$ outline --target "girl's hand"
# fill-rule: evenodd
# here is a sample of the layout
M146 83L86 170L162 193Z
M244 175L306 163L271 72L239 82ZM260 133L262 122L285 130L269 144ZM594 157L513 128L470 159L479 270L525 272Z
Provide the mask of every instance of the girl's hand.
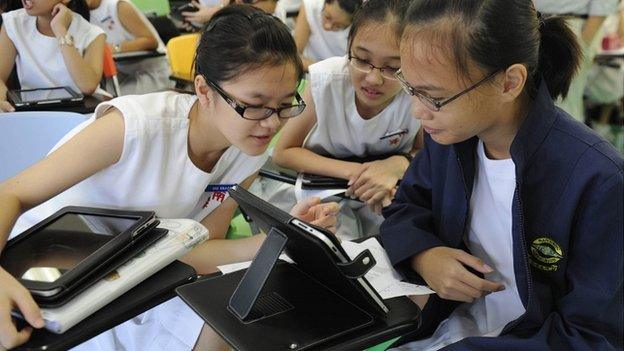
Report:
M350 196L354 196L365 202L375 213L380 213L382 207L388 206L393 199L397 182L402 176L402 172L396 171L400 167L398 159L392 157L387 159L383 160L364 163L360 169L360 172L350 178L346 195Z
M320 203L320 198L316 197L310 197L296 204L289 213L301 220L329 230L335 233L337 220L337 214L339 210L338 204L334 202L326 203Z
M420 274L430 287L442 298L450 300L461 301L469 303L490 293L505 290L504 284L483 279L469 271L465 266L468 266L481 273L490 273L494 271L480 259L465 252L466 251L445 247L435 247L424 251L412 258L412 267L416 272Z
M15 108L7 101L0 101L0 112L14 112L15 110Z
M70 25L72 21L73 13L70 9L68 9L64 4L60 3L53 7L51 14L53 17L50 24L53 32L56 38L60 38L65 36Z
M17 308L22 314L30 325L36 328L42 328L45 324L38 307L30 294L20 283L7 272L4 269L0 268L0 305L0 349L10 349L26 342L29 338L32 332L32 328L28 327L18 331L13 321L10 313L13 308Z

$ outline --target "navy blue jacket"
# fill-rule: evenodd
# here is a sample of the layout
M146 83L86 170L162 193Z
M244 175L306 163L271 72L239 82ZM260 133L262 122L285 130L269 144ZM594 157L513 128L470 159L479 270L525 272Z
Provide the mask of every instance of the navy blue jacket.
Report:
M623 335L624 180L623 176L624 160L614 148L588 128L554 106L546 87L542 84L531 109L511 145L511 155L516 167L516 184L512 208L512 234L516 282L526 313L506 326L501 335L495 338L471 337L446 347L450 350L607 350L622 349ZM406 172L394 201L383 213L386 219L381 228L381 239L393 264L405 273L409 268L409 258L429 248L440 246L465 249L462 239L467 232L467 219L475 172L477 137L449 146L438 145L427 135L425 144Z

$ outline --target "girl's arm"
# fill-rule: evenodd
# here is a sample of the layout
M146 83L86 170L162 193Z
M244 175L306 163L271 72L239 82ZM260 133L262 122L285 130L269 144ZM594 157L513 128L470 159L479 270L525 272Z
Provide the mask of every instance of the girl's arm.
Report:
M117 162L120 158L123 146L124 127L122 115L114 109L113 111L95 121L41 161L5 182L0 184L0 254L4 246L9 232L19 215L29 209L47 200L100 170ZM17 330L10 313L12 308L18 308L32 327L41 328L45 325L39 308L27 290L0 266L0 338L0 349L10 349L27 341L31 333L29 328Z
M89 95L93 93L97 88L102 78L104 48L105 42L105 35L101 35L92 41L85 51L83 58L73 45L60 45L60 49L65 63L72 78L82 93ZM73 13L64 5L60 3L53 8L52 12L53 18L51 22L51 26L55 36L57 39L64 38L71 23Z
M590 46L593 42L594 38L602 26L603 23L606 18L605 16L591 16L591 14L584 24L581 33L581 37L583 41L586 46Z
M120 158L123 146L124 132L123 116L114 108L104 116L96 120L42 160L13 177L0 184L0 252L4 246L9 233L15 221L21 213L46 201L95 173L117 162Z
M287 123L284 127L279 140L275 147L273 154L273 160L279 165L296 171L328 176L344 179L349 179L360 167L359 163L338 160L322 156L302 147L304 140L317 121L315 106L312 96L309 84L303 98L307 105L306 109L301 116L294 118Z
M119 44L119 52L137 51L144 50L152 50L158 48L158 40L145 22L141 16L133 6L125 1L119 1L117 5L118 16L123 28L127 30L135 39L125 41Z
M15 110L8 101L6 96L8 89L6 84L10 74L14 66L17 53L15 46L8 36L4 25L0 30L0 57L3 57L0 61L0 112L11 112Z
M315 62L303 56L303 52L306 47L308 43L311 32L309 24L306 16L304 3L300 7L299 13L296 20L294 32L294 37L297 48L303 62L306 72L309 66Z
M232 198L228 198L200 222L209 230L209 240L196 247L183 257L181 261L194 267L198 274L209 274L217 271L217 266L231 263L247 261L251 260L263 241L265 236L264 234L260 234L247 238L235 240L226 240L225 238L230 222L237 207L236 203ZM256 177L256 173L240 184L243 188L248 188Z

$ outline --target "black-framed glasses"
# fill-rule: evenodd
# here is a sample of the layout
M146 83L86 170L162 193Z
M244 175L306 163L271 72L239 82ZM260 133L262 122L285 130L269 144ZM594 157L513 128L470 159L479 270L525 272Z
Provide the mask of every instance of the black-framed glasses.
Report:
M369 74L375 69L379 70L381 74L384 79L393 80L393 81L397 80L396 73L401 69L386 66L382 67L378 67L365 60L363 60L351 55L349 55L348 59L351 66L362 73Z
M307 106L297 91L295 95L296 104L278 108L274 108L262 106L252 106L241 103L237 101L216 84L206 78L206 81L211 87L215 89L220 96L243 118L249 120L254 120L256 121L266 119L275 114L280 118L292 118L301 114Z
M460 92L459 93L447 98L433 98L422 93L417 90L409 84L403 75L400 69L395 74L396 79L399 81L403 89L408 95L415 96L429 109L436 112L441 110L439 109L444 106L464 95L480 86L482 84L494 77L500 70L495 71L489 74L479 81L471 86Z

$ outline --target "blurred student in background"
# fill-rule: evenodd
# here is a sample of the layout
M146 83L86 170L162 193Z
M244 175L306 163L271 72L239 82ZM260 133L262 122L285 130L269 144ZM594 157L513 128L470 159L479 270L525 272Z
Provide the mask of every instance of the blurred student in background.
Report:
M41 88L67 86L78 92L89 95L95 92L98 87L102 77L103 57L105 41L105 34L101 29L89 23L89 10L84 0L23 0L24 8L2 14L3 24L0 34L0 104L0 111L12 111L13 107L6 101L7 81L12 69L16 66L20 84L22 89Z

